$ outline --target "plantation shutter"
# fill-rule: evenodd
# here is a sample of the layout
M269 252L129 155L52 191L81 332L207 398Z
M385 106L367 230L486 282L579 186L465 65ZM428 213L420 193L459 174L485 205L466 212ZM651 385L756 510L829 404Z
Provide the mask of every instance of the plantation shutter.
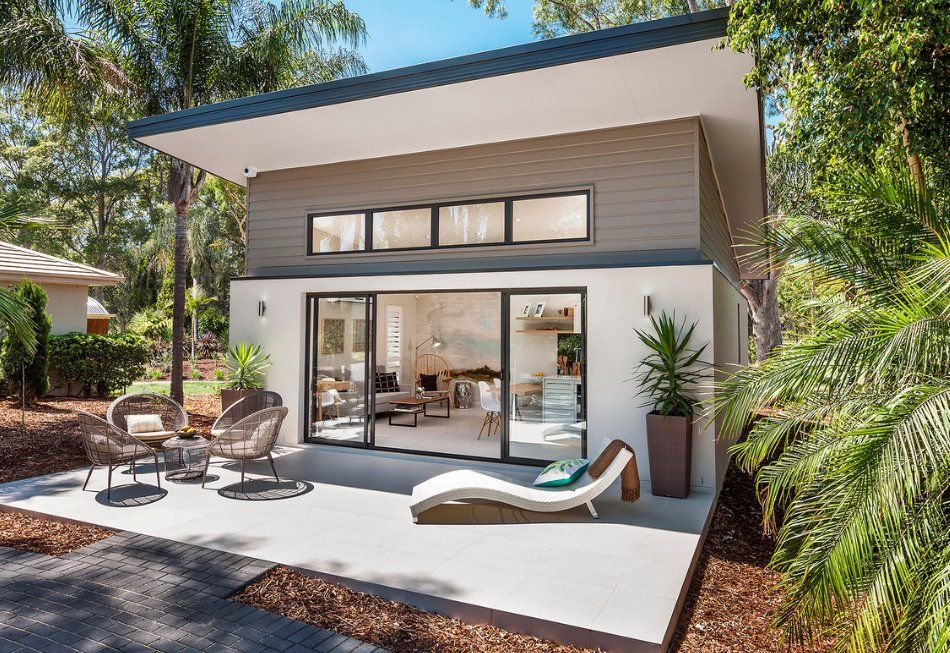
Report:
M398 365L401 358L402 340L402 307L397 305L388 305L386 313L386 340L387 362L393 365Z

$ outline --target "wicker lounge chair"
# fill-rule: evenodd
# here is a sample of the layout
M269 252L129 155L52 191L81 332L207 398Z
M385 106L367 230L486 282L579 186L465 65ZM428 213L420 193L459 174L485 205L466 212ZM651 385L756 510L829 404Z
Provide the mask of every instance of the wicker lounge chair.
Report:
M161 443L175 436L176 432L188 425L188 417L183 407L169 397L151 393L130 393L122 396L113 401L108 409L106 418L109 423L124 431L128 431L127 417L133 415L159 414L164 428L160 431L142 432L132 434L138 440L154 447L160 447Z
M275 467L271 451L276 442L282 422L288 413L288 407L273 407L256 412L236 422L211 440L208 446L209 452L202 478L202 487L204 487L211 455L230 460L241 461L241 492L244 492L245 465L248 460L262 459L266 457L270 464L276 480L280 480Z
M602 475L595 480L587 473L575 483L564 487L542 488L524 485L520 482L471 470L457 470L438 475L414 487L412 493L410 508L414 523L418 521L418 516L427 509L450 501L483 500L495 501L526 510L542 512L558 512L586 504L592 516L599 518L591 501L605 491L620 475L626 465L634 456L630 451L623 450L618 453Z
M158 487L161 487L157 453L148 446L120 428L94 415L81 411L77 411L84 445L88 458L92 464L83 487L84 492L96 466L108 466L107 499L111 499L111 481L113 469L125 464L129 464L133 477L133 481L137 481L135 466L136 461L149 457L154 458Z
M235 423L248 416L259 411L269 408L282 406L282 398L278 393L270 391L259 391L244 397L225 409L212 426L211 431L212 436L218 436Z

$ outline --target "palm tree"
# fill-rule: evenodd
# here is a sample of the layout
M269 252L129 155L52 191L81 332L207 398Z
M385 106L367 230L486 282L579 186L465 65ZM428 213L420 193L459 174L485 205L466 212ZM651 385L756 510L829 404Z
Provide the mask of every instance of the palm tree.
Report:
M0 85L19 89L50 105L62 107L78 96L87 97L97 89L108 88L115 90L126 87L127 81L108 53L108 48L103 44L67 30L60 16L63 3L58 0L4 0L0 5Z
M822 330L798 342L779 348L770 358L740 372L718 389L714 409L721 416L724 436L735 436L753 419L748 436L732 448L740 465L755 474L767 526L777 527L777 547L771 564L781 572L786 601L777 619L793 639L801 641L826 628L836 635L840 651L946 651L950 645L950 219L947 186L920 191L909 173L850 170L819 191L815 212L787 217L770 232L767 243L781 260L813 272L820 282L845 287L820 306Z
M118 52L116 57L140 106L147 114L167 113L247 94L267 92L293 85L363 71L362 61L351 53L326 49L340 42L355 46L366 35L363 21L337 0L283 0L278 6L263 0L87 0L76 7L75 17L80 25L108 40ZM183 398L182 382L187 254L187 231L190 208L201 189L206 173L183 161L170 158L167 171L167 199L175 212L174 247L174 281L171 396L180 402ZM324 65L305 64L311 59L319 59Z
M32 355L35 351L36 341L33 322L30 315L30 309L16 293L4 286L0 285L0 330L18 342L26 354ZM9 238L19 230L47 228L54 223L44 218L30 217L26 208L14 203L0 204L0 237Z
M195 344L198 337L198 315L209 307L218 298L208 295L202 286L194 282L188 292L186 300L186 310L191 316L192 333L190 358L194 361L195 355Z

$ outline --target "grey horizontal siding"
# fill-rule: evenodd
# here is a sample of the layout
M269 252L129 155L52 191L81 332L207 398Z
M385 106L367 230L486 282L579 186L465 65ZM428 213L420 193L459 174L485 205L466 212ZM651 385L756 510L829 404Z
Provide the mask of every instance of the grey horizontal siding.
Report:
M718 263L733 280L739 279L740 273L726 215L724 211L718 183L709 150L701 127L697 130L698 154L698 183L700 226L700 250L703 256Z
M362 261L367 264L541 256L554 254L699 249L696 149L697 120L682 120L491 144L447 150L260 173L249 187L248 274L278 274L282 268L313 269L315 274L333 274L333 268L348 269ZM593 188L592 242L387 253L365 253L310 257L306 255L307 214L519 194L573 188Z

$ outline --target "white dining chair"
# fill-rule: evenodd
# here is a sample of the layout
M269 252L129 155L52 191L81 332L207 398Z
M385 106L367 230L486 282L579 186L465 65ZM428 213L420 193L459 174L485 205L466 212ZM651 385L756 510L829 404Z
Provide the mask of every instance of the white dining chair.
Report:
M480 439L487 426L488 438L492 435L493 428L496 434L500 426L500 402L491 388L485 381L478 381L479 393L479 397L481 406L486 412L482 425L477 438Z

